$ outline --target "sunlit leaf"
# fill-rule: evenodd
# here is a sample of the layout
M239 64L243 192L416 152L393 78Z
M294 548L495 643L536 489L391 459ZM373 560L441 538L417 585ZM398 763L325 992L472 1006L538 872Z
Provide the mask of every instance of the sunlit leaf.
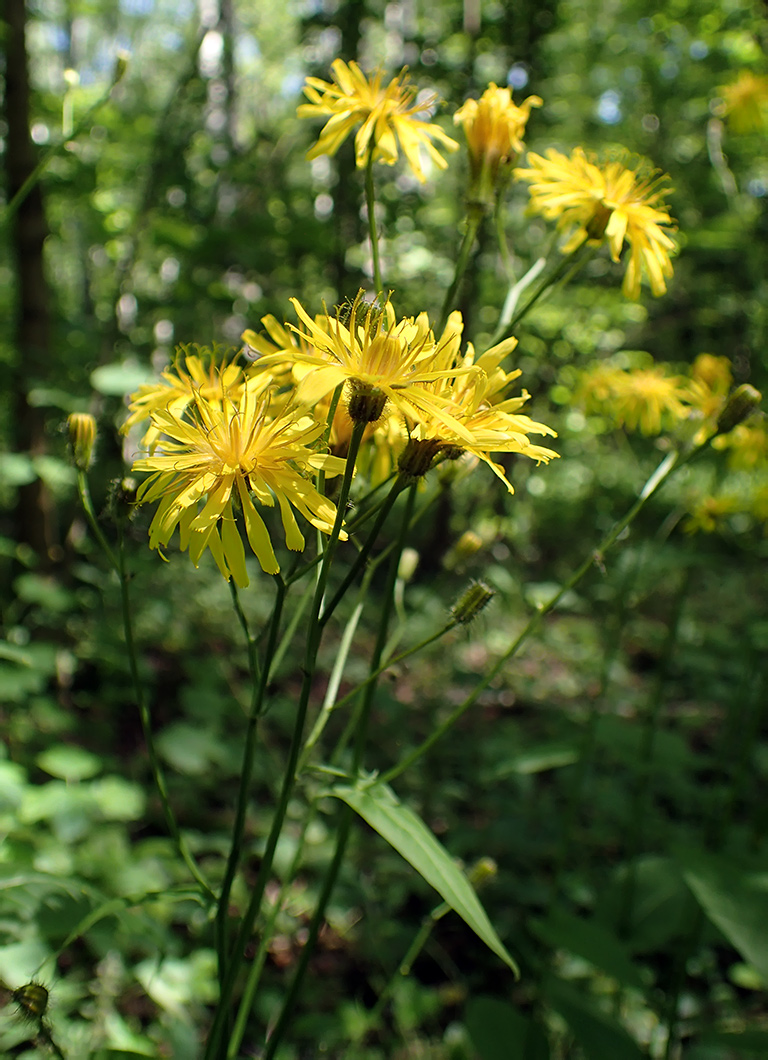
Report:
M518 975L517 965L500 940L469 882L450 856L419 817L408 807L399 801L391 788L381 783L365 787L336 786L330 793L348 804L373 828L397 850L464 920L486 944L497 955Z

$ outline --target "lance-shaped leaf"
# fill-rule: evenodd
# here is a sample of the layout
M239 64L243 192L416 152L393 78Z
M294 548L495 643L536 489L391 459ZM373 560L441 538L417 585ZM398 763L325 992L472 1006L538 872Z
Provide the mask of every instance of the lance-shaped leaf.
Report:
M343 801L353 809L399 853L441 896L491 950L495 953L519 976L517 965L500 940L471 885L450 856L420 818L407 806L401 803L391 789L385 784L374 784L366 787L336 786L329 793Z

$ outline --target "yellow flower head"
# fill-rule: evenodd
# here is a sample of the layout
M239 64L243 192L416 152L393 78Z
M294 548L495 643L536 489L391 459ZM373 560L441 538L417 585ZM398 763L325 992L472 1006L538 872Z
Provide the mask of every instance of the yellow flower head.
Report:
M439 340L435 339L426 314L396 321L394 309L388 300L383 307L365 304L359 295L351 306L342 307L336 316L312 319L296 299L290 299L305 331L299 332L310 344L306 351L294 352L295 360L310 367L297 386L297 401L313 407L339 385L346 384L348 407L352 418L375 422L383 413L388 402L413 423L434 415L462 435L463 429L451 416L446 401L426 386L435 380L476 372L475 368L455 365L461 335L450 324ZM371 411L358 415L357 409L361 404ZM472 441L465 432L465 440Z
M519 106L513 102L510 88L500 88L492 83L479 100L468 99L454 116L454 122L463 126L469 153L471 186L470 195L480 201L492 201L501 174L516 161L518 155L524 150L523 137L531 108L541 106L542 100L537 96L530 96Z
M636 299L640 296L641 276L647 276L654 296L666 292L665 280L673 275L670 254L676 246L668 234L674 225L662 197L664 192L659 185L665 178L649 179L618 161L600 162L577 147L569 157L553 149L548 150L545 157L530 152L527 157L529 168L514 170L515 176L530 182L531 209L549 219L557 220L558 227L574 231L563 251L570 252L586 240L607 241L612 259L618 263L625 241L629 246L629 257L623 285L625 296Z
M137 503L160 501L150 527L150 548L167 545L178 525L181 545L196 566L208 547L224 577L245 588L249 583L245 565L245 551L236 520L236 508L241 508L248 542L266 574L280 571L268 531L254 504L272 507L277 499L288 548L301 552L305 544L293 508L323 532L330 532L336 515L335 506L315 489L304 473L322 468L329 476L343 471L344 460L315 452L310 448L323 432L323 425L298 412L281 414L270 420L267 415L267 397L258 398L245 387L238 396L212 401L197 392L185 421L168 408L152 412L153 425L163 438L158 447L161 451L133 463L133 471L151 473L138 492Z
M309 160L324 154L333 156L352 131L360 125L355 137L356 162L358 167L365 168L371 151L373 160L393 166L398 157L398 144L418 180L423 183L426 179L420 160L420 147L424 147L436 165L444 169L448 165L431 141L436 140L444 150L454 151L459 146L436 125L419 119L418 115L427 114L435 101L435 97L415 102L416 89L410 85L404 72L383 87L381 70L367 78L356 62L346 63L338 58L332 65L333 83L311 77L307 78L304 91L310 103L300 105L297 110L298 117L328 117L317 143L306 155Z
M750 421L739 424L727 434L720 435L712 441L713 448L728 450L728 462L733 469L749 471L768 466L768 431L763 417L755 417Z
M242 368L233 363L221 364L217 362L213 353L208 350L202 350L197 354L189 354L185 348L179 348L176 364L163 370L159 382L141 385L132 396L129 406L131 413L122 428L125 433L136 424L150 417L150 424L142 440L142 445L152 451L162 433L151 419L151 413L165 409L179 416L199 397L213 403L224 403L230 398L238 398L246 381ZM250 389L260 392L270 385L271 379L266 375L260 380L249 383Z
M683 379L667 375L663 365L627 370L603 364L597 364L583 373L579 387L579 397L589 410L599 412L610 417L617 425L649 435L658 435L669 422L683 418L688 411L682 402L686 395Z
M692 507L683 525L685 532L691 534L699 532L708 533L714 533L729 516L740 510L742 506L737 497L723 494L717 496L707 496L697 501Z
M744 69L735 82L720 88L723 99L722 109L732 130L737 133L762 132L768 128L768 77L756 75Z
M488 466L505 484L510 492L515 492L502 467L491 459L493 452L513 452L543 463L559 455L552 450L530 442L529 434L556 436L556 432L547 426L518 413L530 396L524 391L517 397L502 399L502 392L521 374L519 369L507 373L499 364L517 345L516 339L508 339L489 350L476 359L473 346L469 344L461 363L465 369L477 369L466 374L437 379L430 386L447 406L453 420L461 425L461 435L441 417L423 419L412 433L412 453L407 450L401 463L417 462L420 456L419 447L423 448L426 466L439 453L455 458L467 451Z
M698 355L691 369L691 378L685 389L685 399L691 407L692 414L702 421L702 429L696 440L700 440L708 433L713 433L717 420L727 401L732 382L731 364L728 358L704 353Z

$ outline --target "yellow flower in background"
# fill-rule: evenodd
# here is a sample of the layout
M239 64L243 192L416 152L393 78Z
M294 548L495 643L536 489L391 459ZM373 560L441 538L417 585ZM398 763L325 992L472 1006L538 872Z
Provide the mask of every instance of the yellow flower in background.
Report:
M419 119L419 115L427 115L436 100L434 95L422 101L415 100L416 88L410 85L404 72L384 86L381 70L367 78L356 62L347 63L337 58L332 65L333 83L312 77L307 78L304 93L311 102L298 106L298 117L328 117L317 143L306 155L309 160L324 154L333 156L352 131L359 125L355 138L356 163L359 168L366 167L371 151L374 160L390 165L396 162L400 149L418 180L423 183L426 179L420 160L420 148L424 147L435 164L443 170L448 165L431 141L436 141L443 150L454 151L459 145L436 125Z
M683 402L686 395L684 380L677 376L668 376L664 365L626 370L603 364L598 364L582 374L577 394L589 411L596 411L608 416L619 426L626 427L629 431L638 429L645 435L658 435L671 422L684 418L688 411Z
M697 442L714 432L718 419L727 402L732 383L731 365L728 358L704 353L697 356L691 369L690 378L684 389L684 396L693 413L703 424L696 438Z
M577 147L570 157L553 149L548 150L545 157L530 152L527 157L528 168L515 170L514 175L530 183L530 203L532 211L557 222L560 229L575 230L563 249L566 254L587 240L607 241L612 259L618 263L625 243L630 247L623 287L624 294L631 299L639 299L642 276L647 277L654 295L662 295L666 290L666 280L673 275L670 254L676 247L668 233L676 228L662 199L665 190L659 186L666 178L651 179L618 161L600 162Z
M713 448L728 450L728 464L736 470L751 470L768 465L768 434L764 417L755 418L751 422L741 423L728 433L720 435L712 441Z
M239 397L210 400L198 391L184 421L167 408L151 413L157 433L164 436L155 453L134 463L133 471L150 473L138 492L137 503L160 502L149 529L151 549L167 545L178 525L182 552L187 550L196 567L206 548L210 550L223 576L242 587L249 585L243 544L236 520L236 509L241 509L249 545L265 573L277 574L279 567L267 528L253 503L272 508L277 500L288 549L302 551L305 543L294 514L294 508L316 528L330 533L336 514L335 506L318 492L305 474L321 469L329 476L343 471L344 460L311 450L325 428L306 415L284 413L270 420L267 415L268 396L259 399L244 386Z
M719 89L723 99L722 112L725 116L731 129L737 133L762 132L768 129L768 76L756 75L744 69L739 75L736 81Z
M708 533L714 533L727 518L742 509L742 505L737 497L724 494L719 496L708 496L701 499L693 505L683 525L685 532L691 534L699 532Z
M211 350L201 350L199 354L191 354L181 347L175 366L164 369L158 382L142 385L132 396L129 407L131 413L122 428L125 433L135 425L149 418L151 423L142 439L142 445L151 451L160 439L161 431L151 419L151 413L166 409L173 414L179 416L200 397L209 402L223 404L228 400L239 396L246 381L243 369L234 363L219 364ZM247 386L256 393L260 393L270 385L271 379L264 375L260 380L251 380Z
M467 140L470 166L470 198L492 202L500 177L524 149L523 137L531 108L541 106L543 101L537 96L530 96L519 106L512 101L512 94L510 88L500 88L492 83L479 100L468 99L454 116L454 122L462 126Z

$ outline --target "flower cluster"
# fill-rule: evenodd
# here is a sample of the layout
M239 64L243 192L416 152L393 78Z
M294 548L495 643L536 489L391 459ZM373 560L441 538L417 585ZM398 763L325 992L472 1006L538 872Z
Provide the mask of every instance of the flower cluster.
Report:
M253 362L241 365L181 350L175 367L166 369L158 383L141 387L131 401L128 427L150 418L143 444L151 451L136 461L132 470L149 474L138 492L138 502L160 502L150 527L150 547L166 547L178 527L181 546L196 564L208 548L224 576L241 585L249 584L239 523L264 572L277 573L280 567L260 508L278 506L288 548L301 551L305 543L293 510L323 532L330 533L337 511L312 480L314 472L335 475L344 470L344 456L354 422L367 424L364 440L367 451L360 463L374 479L388 474L394 465L413 479L425 474L438 458L455 458L467 453L488 464L512 491L504 470L491 459L492 452L514 452L542 462L558 454L531 441L528 435L554 435L552 429L518 412L528 396L507 397L504 392L520 372L502 369L501 361L516 345L511 338L478 357L471 345L461 352L462 324L460 314L453 313L442 335L436 338L425 314L398 319L391 303L367 303L360 296L334 313L313 316L294 298L297 325L280 325L273 316L262 320L266 334L245 333L244 342ZM329 429L330 397L341 389L341 401ZM323 451L323 436L333 452Z
M639 168L632 168L619 161L600 162L577 147L569 157L553 149L548 150L545 157L532 153L527 154L528 167L515 170L515 176L530 183L531 210L557 222L559 227L572 233L563 250L568 253L587 241L607 241L612 259L618 263L625 243L629 246L629 256L623 286L624 294L633 299L639 298L642 277L647 276L654 296L666 292L666 281L672 274L670 254L676 247L669 234L675 227L663 200L662 180L642 176Z

